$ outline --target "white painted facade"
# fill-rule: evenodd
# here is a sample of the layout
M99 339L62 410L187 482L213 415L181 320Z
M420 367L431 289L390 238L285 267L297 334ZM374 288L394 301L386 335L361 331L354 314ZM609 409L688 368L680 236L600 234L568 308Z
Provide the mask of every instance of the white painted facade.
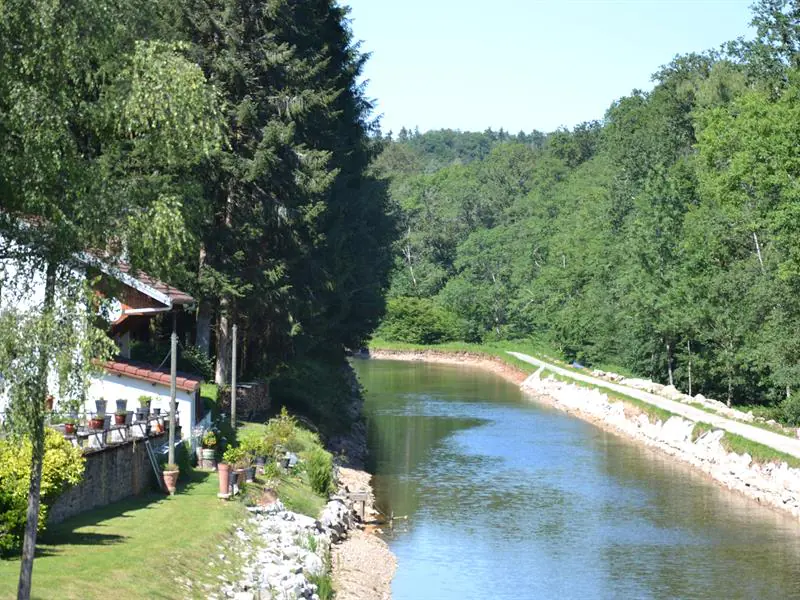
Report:
M134 411L139 407L139 396L146 395L151 398L151 409L160 408L163 413L169 413L170 403L170 389L168 385L148 382L143 380L114 373L106 373L99 376L92 376L88 395L89 399L84 409L88 412L95 412L94 400L105 399L107 403L106 412L113 412L116 406L115 402L123 399L127 401L127 410ZM188 439L196 423L195 414L195 394L177 388L176 393L177 414L181 427L181 434L183 439Z

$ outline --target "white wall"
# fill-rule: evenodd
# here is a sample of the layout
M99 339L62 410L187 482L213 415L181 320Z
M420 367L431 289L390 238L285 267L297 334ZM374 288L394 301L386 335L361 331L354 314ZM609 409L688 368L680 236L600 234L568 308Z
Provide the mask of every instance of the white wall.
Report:
M160 408L163 412L168 413L170 404L170 390L168 385L155 384L123 375L107 373L99 376L92 376L85 408L86 412L95 412L95 400L102 398L107 401L106 413L113 413L116 408L116 400L124 399L128 401L127 410L135 411L139 406L138 397L145 394L151 398L151 408ZM183 439L189 439L195 424L195 398L193 394L177 389L176 394L177 410L181 426L181 435Z

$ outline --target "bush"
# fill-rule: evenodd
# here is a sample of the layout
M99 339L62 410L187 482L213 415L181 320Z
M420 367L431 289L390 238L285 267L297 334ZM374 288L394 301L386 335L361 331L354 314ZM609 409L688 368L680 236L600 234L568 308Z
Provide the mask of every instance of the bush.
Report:
M458 319L451 313L429 298L400 297L388 301L386 316L376 334L385 340L417 344L433 344L456 340L461 337L461 333Z
M229 446L225 451L223 455L223 462L236 468L242 468L248 464L248 454L240 447Z
M28 492L30 483L32 447L29 439L23 439L22 444L9 440L0 440L0 554L6 554L17 550L21 541L26 519ZM39 516L38 530L43 530L46 522L48 508L66 488L81 482L84 470L84 460L80 451L56 432L47 428L46 433L41 489L42 504Z
M325 497L333 491L333 466L332 455L319 447L317 447L308 452L306 468L312 489L318 494Z
M800 426L800 394L790 396L783 401L780 406L780 411L785 422L790 425L795 427Z
M280 414L267 422L263 441L268 456L276 457L284 450L291 445L297 434L297 424L295 418L288 414L288 411L283 407Z

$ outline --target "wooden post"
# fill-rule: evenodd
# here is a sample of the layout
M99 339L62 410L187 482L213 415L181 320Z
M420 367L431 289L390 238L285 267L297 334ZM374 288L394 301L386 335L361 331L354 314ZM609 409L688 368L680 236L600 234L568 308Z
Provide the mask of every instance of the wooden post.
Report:
M236 424L236 398L237 376L237 335L238 329L236 324L234 323L232 328L231 379L231 425L235 430Z
M170 404L169 427L169 440L168 463L175 464L175 452L174 448L175 442L175 426L176 404L176 389L177 367L177 335L173 321L173 331L171 337L171 366L170 389Z

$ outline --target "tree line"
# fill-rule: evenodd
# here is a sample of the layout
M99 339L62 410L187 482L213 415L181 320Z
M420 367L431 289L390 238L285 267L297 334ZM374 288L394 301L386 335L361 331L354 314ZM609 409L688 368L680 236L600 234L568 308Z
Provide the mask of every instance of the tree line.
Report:
M800 424L800 184L800 2L761 0L753 6L754 39L733 41L716 50L677 56L653 75L653 91L636 91L612 104L601 120L547 134L408 132L393 136L379 160L380 171L392 176L391 197L400 208L400 236L395 244L395 269L390 290L389 312L378 333L389 339L425 343L451 340L480 341L536 337L551 343L569 359L585 364L613 363L695 394L700 392L737 403L774 405L790 421Z
M91 335L76 349L77 332L97 308L75 309L97 301L74 279L73 256L88 249L111 263L120 260L189 292L198 299L196 344L201 354L215 357L217 381L228 379L231 324L238 323L247 373L269 377L312 358L333 365L326 376L340 368L344 348L361 344L381 318L392 260L391 243L396 229L384 181L370 167L382 144L360 74L367 58L353 38L345 8L333 0L273 0L258 2L234 0L137 1L81 0L59 4L42 0L10 0L0 4L0 257L16 264L14 271L0 270L0 293L9 293L8 277L25 282L41 272L45 291L32 310L6 310L0 317L0 371L8 383L15 424L32 439L31 480L19 596L28 598L40 493L45 398L55 383L47 377L55 364L62 393L80 398L91 359L110 350L100 335Z

